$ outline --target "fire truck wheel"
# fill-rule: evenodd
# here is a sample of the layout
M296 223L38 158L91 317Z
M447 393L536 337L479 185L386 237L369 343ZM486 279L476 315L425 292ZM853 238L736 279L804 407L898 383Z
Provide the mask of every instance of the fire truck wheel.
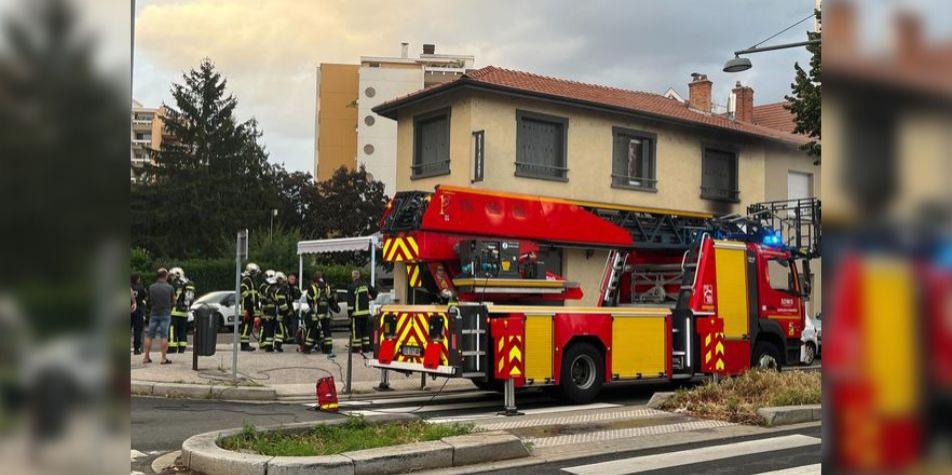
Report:
M560 385L562 396L567 400L576 404L584 404L592 401L599 394L604 378L604 360L600 351L591 344L584 342L579 342L570 346L564 355L561 370Z
M780 371L781 367L781 357L779 351L774 344L765 341L761 341L756 344L752 360L752 367L773 371Z

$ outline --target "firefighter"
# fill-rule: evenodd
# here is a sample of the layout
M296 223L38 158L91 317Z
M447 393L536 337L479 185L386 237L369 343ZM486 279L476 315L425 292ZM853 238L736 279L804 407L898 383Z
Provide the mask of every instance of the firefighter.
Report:
M309 354L314 345L319 344L322 352L330 357L333 357L333 343L331 329L331 310L338 311L340 310L330 286L323 278L322 272L318 271L314 274L312 284L307 288L306 297L310 309L308 317L307 328L305 335L304 352Z
M300 303L303 293L301 289L302 287L299 283L299 279L297 273L290 273L287 280L288 284L288 291L289 301L291 308L290 319L286 323L289 338L293 338L299 343L303 341L302 318L300 311L294 307L294 303Z
M292 303L290 302L289 289L287 278L283 272L275 272L275 284L272 288L272 294L276 308L276 319L274 325L274 335L273 346L275 351L279 352L283 352L283 343L289 339L287 322L292 312Z
M259 342L259 347L267 352L274 352L275 323L277 310L272 290L276 283L274 276L274 271L269 270L265 272L266 277L260 285L258 289L258 295L260 300L262 324Z
M372 351L371 340L372 328L369 307L370 301L376 297L376 289L361 280L359 270L353 270L352 275L352 281L348 290L348 312L351 318L351 346L355 351L363 353Z
M254 351L255 349L250 344L250 335L255 319L261 319L261 311L258 280L261 274L261 269L256 263L248 263L242 277L241 284L242 313L241 318L241 323L239 328L240 334L241 351Z
M173 287L174 302L171 314L171 321L169 333L169 353L184 353L187 348L187 336L188 314L195 295L195 284L187 279L182 268L178 267L174 267L168 272L172 279L171 283Z

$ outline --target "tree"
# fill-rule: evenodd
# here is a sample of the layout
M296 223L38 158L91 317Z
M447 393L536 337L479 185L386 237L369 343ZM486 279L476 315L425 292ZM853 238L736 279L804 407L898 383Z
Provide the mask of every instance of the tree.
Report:
M159 255L182 257L209 257L222 255L221 244L224 236L232 236L240 229L267 225L271 209L278 207L278 194L273 190L275 170L267 163L268 155L259 141L261 133L254 118L240 123L235 119L236 97L226 94L227 83L209 59L204 59L198 68L185 73L181 84L173 84L171 91L175 103L174 107L165 106L163 144L161 150L154 151L156 165L148 167L143 183L133 187L132 206L133 242Z
M809 143L802 145L801 149L807 151L809 155L816 157L815 164L819 165L821 154L821 94L822 80L821 43L807 45L808 50L812 54L809 72L804 70L799 63L795 63L795 79L791 86L792 94L784 97L789 103L784 107L795 115L795 133L805 134L812 139ZM821 32L807 32L808 40L821 40ZM815 14L819 22L821 18L821 12L816 9Z

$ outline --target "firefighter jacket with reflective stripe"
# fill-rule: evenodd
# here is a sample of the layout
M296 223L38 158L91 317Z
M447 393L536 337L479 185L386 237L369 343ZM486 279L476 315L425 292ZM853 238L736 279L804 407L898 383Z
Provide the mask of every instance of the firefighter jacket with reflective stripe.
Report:
M286 284L277 284L272 286L272 296L274 304L277 308L277 316L285 317L289 315L291 308L293 308L289 298L289 286Z
M258 287L259 287L253 276L249 275L246 275L242 277L240 289L241 291L242 307L243 311L249 311L251 315L256 315L260 314L260 299Z
M339 312L339 307L329 285L325 283L321 285L313 282L307 289L306 297L308 305L311 309L311 313L320 318L326 318L330 316L330 310L334 308Z
M176 316L187 316L195 294L195 286L193 282L187 280L179 279L172 283L175 299L171 315Z
M359 281L353 281L348 290L348 310L352 316L364 316L369 315L369 304L372 299L376 297L376 291L370 286Z
M265 281L258 287L258 294L262 310L262 314L267 317L275 317L277 313L277 309L275 303L272 288L276 286L270 284Z

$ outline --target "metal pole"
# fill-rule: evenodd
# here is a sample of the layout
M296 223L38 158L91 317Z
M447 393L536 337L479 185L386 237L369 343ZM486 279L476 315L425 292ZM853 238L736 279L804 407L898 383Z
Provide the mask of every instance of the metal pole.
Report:
M352 394L352 356L354 341L353 332L350 338L350 343L348 346L347 357L348 355L347 368L347 380L346 378L344 393L347 394ZM352 332L355 324L351 316L352 324Z
M232 379L237 382L237 372L239 345L239 318L243 317L242 308L242 301L240 293L241 256L241 238L236 239L236 258L235 291L236 313L233 319L233 347L232 370Z
M371 237L370 242L371 264L370 277L370 281L371 287L375 287L375 274L376 262L375 258L376 252L376 239L373 237Z
M812 45L820 43L820 40L810 40L807 41L792 43L761 47L754 47L734 52L735 56L746 54L764 52Z
M389 377L388 370L384 369L381 369L380 381L377 387L378 390L385 391L391 390L389 383Z

